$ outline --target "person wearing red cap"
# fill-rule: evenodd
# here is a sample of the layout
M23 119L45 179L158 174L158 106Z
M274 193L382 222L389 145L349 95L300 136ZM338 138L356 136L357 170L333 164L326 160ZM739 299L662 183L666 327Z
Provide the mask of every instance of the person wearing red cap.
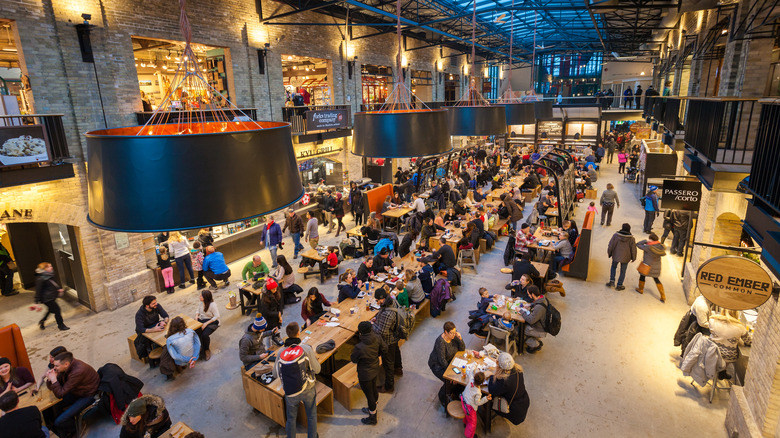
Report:
M262 295L258 309L267 322L267 326L266 330L272 330L281 327L283 321L282 316L282 303L278 284L273 278L269 278L265 284L265 290ZM274 342L281 346L283 343L278 333L275 333L273 337Z

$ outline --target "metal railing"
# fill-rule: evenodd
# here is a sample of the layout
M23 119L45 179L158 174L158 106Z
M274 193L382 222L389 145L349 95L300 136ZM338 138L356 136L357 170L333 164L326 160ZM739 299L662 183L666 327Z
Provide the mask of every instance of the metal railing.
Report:
M282 115L283 121L290 123L293 134L305 134L309 132L314 132L320 130L314 130L310 131L307 129L306 114L309 111L317 111L342 110L346 111L346 128L352 127L351 110L351 105L311 105L309 106L287 106L282 108Z
M761 109L756 99L688 99L685 119L685 144L701 153L712 163L745 165L752 162L759 116Z
M239 114L239 111L242 112L253 120L257 120L257 108L241 108L239 109L222 109L194 111L170 111L158 113L164 116L159 118L154 122L156 124L163 120L167 123L178 123L181 117L186 117L190 120L196 120L209 122L218 120L233 119L234 115ZM138 125L144 125L152 119L154 112L135 112Z
M777 146L780 142L780 105L773 99L771 103L763 104L761 109L752 161L751 172L748 183L750 191L774 209L776 214L780 214L780 173L777 168L780 161L780 150Z
M8 116L0 116L0 126L42 125L47 136L51 154L49 158L53 161L64 159L70 157L64 126L62 120L63 114L32 114L30 115Z

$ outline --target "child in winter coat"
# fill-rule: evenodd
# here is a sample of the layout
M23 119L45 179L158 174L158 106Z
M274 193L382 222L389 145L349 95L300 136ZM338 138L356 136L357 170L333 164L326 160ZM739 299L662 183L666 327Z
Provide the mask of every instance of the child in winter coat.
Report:
M490 394L483 397L480 386L484 383L485 377L484 373L480 372L475 373L471 370L467 369L466 374L469 381L461 395L462 406L465 416L463 420L465 427L464 433L467 438L471 438L475 436L477 421L477 411L478 407L485 404L493 398Z
M617 172L621 174L625 172L625 168L627 160L628 155L623 151L619 151L618 155L619 171Z
M204 275L202 267L204 256L203 252L201 248L201 244L199 241L195 241L190 252L192 262L192 266L194 270L198 273L197 280L197 289L199 290L205 288L206 284L204 280Z

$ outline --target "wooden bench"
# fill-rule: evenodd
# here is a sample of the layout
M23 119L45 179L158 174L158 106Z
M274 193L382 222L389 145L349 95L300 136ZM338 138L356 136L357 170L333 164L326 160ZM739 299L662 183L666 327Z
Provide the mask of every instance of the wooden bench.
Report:
M422 301L418 307L414 310L415 320L416 321L415 326L420 323L421 320L427 317L430 317L430 300L426 298L426 299Z
M136 360L142 363L143 363L147 362L139 357L134 343L138 335L138 334L134 333L134 334L128 337L128 342L129 350L131 358L132 359Z
M530 191L526 192L524 192L524 199L526 204L531 203L539 196L541 190L541 186L537 186L537 187Z
M502 235L501 234L500 232L503 228L508 222L508 219L501 219L499 218L489 230L490 231L494 232L498 236Z
M351 362L333 373L332 378L333 393L335 400L339 402L346 410L351 411L361 399L365 399L362 392L359 387L359 381L357 373L357 364Z
M322 382L317 381L315 386L317 411L318 417L320 414L327 415L334 415L334 399L333 390ZM307 424L307 419L303 403L299 403L298 410L298 415L297 419L299 424L306 426Z

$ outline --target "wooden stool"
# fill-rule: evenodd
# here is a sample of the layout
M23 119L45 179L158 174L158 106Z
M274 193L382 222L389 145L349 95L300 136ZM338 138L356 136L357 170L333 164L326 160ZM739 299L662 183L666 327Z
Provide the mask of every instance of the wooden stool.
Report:
M466 416L460 400L456 400L448 403L446 410L449 415L454 418L458 419L462 419Z
M357 375L357 365L351 362L332 374L332 386L335 400L339 402L348 411L352 410L354 405L362 399L362 392L359 387L359 383Z
M134 334L127 338L128 342L128 345L131 358L132 359L136 360L143 363L146 361L144 360L143 360L139 357L134 343L138 335Z
M159 365L161 356L163 352L163 347L159 347L154 349L150 352L148 356L148 361L151 369Z

